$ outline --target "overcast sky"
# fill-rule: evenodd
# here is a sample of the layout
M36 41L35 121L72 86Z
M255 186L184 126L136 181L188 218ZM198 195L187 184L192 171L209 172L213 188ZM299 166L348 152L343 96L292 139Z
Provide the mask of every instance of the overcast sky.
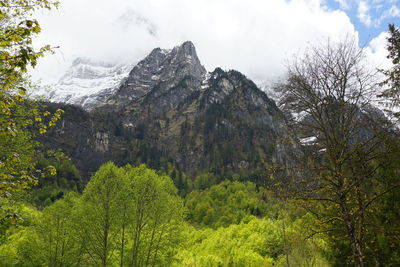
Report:
M195 44L200 59L209 72L218 66L227 69L236 69L258 82L273 80L284 73L286 60L310 43L328 38L337 40L348 34L358 37L361 45L368 46L369 54L377 65L385 63L385 33L388 23L400 24L400 15L399 0L220 0L61 0L60 9L36 14L44 30L36 41L36 45L49 44L60 47L55 54L42 59L33 74L35 78L42 78L44 83L51 83L58 80L76 57L87 57L91 59L124 63L132 63L141 60L155 47L171 48L189 39Z

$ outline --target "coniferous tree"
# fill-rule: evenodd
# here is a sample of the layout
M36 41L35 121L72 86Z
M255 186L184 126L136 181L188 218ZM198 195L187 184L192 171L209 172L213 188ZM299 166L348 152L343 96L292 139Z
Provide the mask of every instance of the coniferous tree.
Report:
M388 54L387 58L391 60L393 66L391 69L383 71L383 72L388 78L381 84L389 87L387 88L381 96L392 101L393 104L397 106L400 105L400 29L396 28L394 24L389 24L389 36L387 39L388 44L387 46ZM399 116L400 114L394 114Z

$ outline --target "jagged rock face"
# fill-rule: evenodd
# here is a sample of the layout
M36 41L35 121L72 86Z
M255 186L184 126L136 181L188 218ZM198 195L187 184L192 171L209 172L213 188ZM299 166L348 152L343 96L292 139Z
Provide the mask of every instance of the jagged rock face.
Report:
M76 108L69 110L70 114L62 119L56 128L50 132L53 147L66 147L67 152L76 160L78 167L86 173L94 172L104 161L111 160L121 164L128 163L138 157L138 150L144 152L147 160L157 161L161 157L179 166L181 170L193 175L203 171L210 171L223 176L231 175L235 173L244 174L256 173L265 175L269 166L277 164L282 166L291 164L301 152L294 136L286 124L286 119L275 103L251 81L237 71L226 72L219 68L208 74L200 63L192 43L187 42L171 50L154 49L149 56L135 66L121 86L106 100L106 104L98 107L87 113ZM74 120L75 115L80 117ZM138 149L143 146L147 149Z
M156 98L150 93L142 99L127 105L121 115L125 135L142 139L168 153L178 164L181 169L193 173L200 170L214 168L215 170L222 169L233 173L251 169L265 172L267 164L289 164L299 150L290 129L287 128L285 118L273 101L268 98L257 86L243 75L235 71L225 72L218 67L203 84L197 87L183 79L179 86L175 87L167 93ZM217 161L220 166L213 166Z
M107 103L113 105L120 105L140 98L151 92L157 96L161 95L178 84L183 79L189 77L194 86L198 86L204 78L206 72L205 68L201 65L196 53L194 45L189 41L184 43L180 46L176 47L171 50L163 50L159 48L154 49L147 57L136 65L130 73L128 78L124 82L120 88L108 99Z

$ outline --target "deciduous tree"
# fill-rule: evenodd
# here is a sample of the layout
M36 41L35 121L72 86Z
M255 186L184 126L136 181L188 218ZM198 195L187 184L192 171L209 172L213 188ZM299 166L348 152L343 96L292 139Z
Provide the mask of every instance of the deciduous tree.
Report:
M80 232L85 244L85 250L90 260L90 264L97 266L109 266L116 256L115 252L119 235L123 204L123 192L128 187L124 182L122 171L112 163L110 162L103 165L90 180L84 191L81 204L79 208L81 212L78 214L81 230Z
M377 86L376 71L367 67L363 51L352 38L348 38L344 41L337 43L327 42L324 46L309 47L304 56L298 59L289 67L287 81L281 86L286 104L305 115L304 119L298 123L300 131L315 138L313 149L307 154L305 165L309 170L302 169L304 174L308 172L308 176L293 182L298 182L295 191L296 197L305 201L308 206L318 207L317 213L320 220L323 231L329 231L347 240L352 248L353 259L355 266L363 266L365 261L366 233L369 226L368 219L374 205L380 197L393 188L391 185L384 187L377 177L377 167L374 160L385 151L383 140L387 137L382 125L376 121L382 118L368 103Z
M26 100L26 91L30 85L27 73L28 68L36 65L38 59L51 50L51 46L45 46L37 50L33 48L32 39L42 30L37 20L31 18L34 11L40 9L48 9L58 5L58 2L49 0L5 0L0 2L0 141L0 197L4 197L6 193L27 188L37 183L38 173L36 169L34 156L37 143L32 140L32 132L27 128L34 129L43 134L49 126L53 126L60 116L60 109L53 115L48 112L41 113L38 107L31 102ZM53 168L49 171L54 172Z

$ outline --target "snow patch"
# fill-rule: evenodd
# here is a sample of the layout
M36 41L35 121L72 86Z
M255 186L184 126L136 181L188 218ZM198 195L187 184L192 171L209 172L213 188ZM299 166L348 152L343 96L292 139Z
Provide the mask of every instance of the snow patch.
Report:
M315 136L311 136L309 137L301 138L300 141L302 145L311 145L315 144L316 140L317 142L317 137Z
M73 61L72 65L56 84L40 88L32 92L28 92L30 97L37 99L41 99L53 102L61 102L69 104L79 105L88 110L102 103L105 98L117 89L123 80L128 77L129 73L133 67L133 64L127 65L114 64L100 61L95 61L85 58L78 58Z

